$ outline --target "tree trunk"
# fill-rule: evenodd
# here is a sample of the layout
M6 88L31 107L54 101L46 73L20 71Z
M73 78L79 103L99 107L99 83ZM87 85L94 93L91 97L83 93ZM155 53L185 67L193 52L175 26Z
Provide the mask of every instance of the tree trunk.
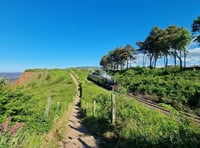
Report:
M175 63L177 63L176 58L176 49L174 49L174 62L175 68L177 64Z
M168 55L166 55L166 63L165 67L168 67Z
M180 55L177 54L177 58L179 59L180 63L180 69L182 69L183 65L182 66L183 61L182 63L182 57L181 59L182 55L180 50Z
M168 66L168 55L165 55L164 58L164 65L166 69Z
M145 67L145 53L143 56L143 67Z
M158 60L158 56L155 56L154 59L154 63L153 67L156 68L157 60Z
M112 118L111 116L112 120L111 118L111 123L114 124L115 122L115 98L114 94L111 94L111 109L112 107L111 112Z
M94 98L93 107L93 116L95 116L96 112L96 100Z
M152 69L153 65L153 56L154 55L150 54L150 66Z
M180 62L180 69L182 69L183 68L182 63L183 63L181 57L178 57L178 58Z
M184 67L186 67L186 52L184 50Z
M128 69L128 64L129 66L128 58L127 60L127 71Z

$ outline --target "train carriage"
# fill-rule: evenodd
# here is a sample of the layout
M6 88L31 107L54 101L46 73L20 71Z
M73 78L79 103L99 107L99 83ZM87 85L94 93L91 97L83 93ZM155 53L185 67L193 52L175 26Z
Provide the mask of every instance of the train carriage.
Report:
M102 76L98 71L97 71L93 72L94 73L88 75L87 79L94 82L95 83L100 86L105 88L109 90L115 90L117 89L117 85L116 81Z

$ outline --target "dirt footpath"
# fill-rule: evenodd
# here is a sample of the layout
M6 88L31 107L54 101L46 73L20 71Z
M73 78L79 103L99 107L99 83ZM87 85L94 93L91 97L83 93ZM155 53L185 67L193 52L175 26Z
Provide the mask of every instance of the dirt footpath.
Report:
M61 142L60 147L63 148L98 148L97 141L87 130L80 122L80 91L77 80L76 79L72 73L71 76L72 78L76 84L77 88L77 93L75 97L74 107L73 108L69 119L67 132L64 140Z

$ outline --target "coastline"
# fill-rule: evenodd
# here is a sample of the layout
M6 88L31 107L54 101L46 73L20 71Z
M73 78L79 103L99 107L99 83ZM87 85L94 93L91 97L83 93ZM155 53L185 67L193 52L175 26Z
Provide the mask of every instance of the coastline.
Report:
M14 84L23 74L23 72L0 72L0 78L2 78L2 77L6 79L7 80L9 84Z

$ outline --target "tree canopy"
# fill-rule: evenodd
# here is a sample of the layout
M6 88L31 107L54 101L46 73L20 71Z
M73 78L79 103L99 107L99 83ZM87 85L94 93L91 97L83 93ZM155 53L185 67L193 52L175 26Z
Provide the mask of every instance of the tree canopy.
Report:
M107 71L108 70L119 70L119 69L123 70L125 67L126 66L127 70L131 65L132 61L136 59L135 55L134 57L135 50L131 45L127 44L124 48L122 47L118 47L111 51L106 55L103 56L100 62L100 65L104 67L102 68Z
M198 18L193 21L192 27L192 31L194 35L195 41L199 42L199 47L200 45L200 16L198 16Z
M176 67L176 59L178 59L180 63L180 66L182 69L183 65L183 54L185 58L185 56L187 52L186 46L189 44L192 38L190 32L186 29L182 27L172 26L170 26L166 29L162 29L158 27L154 27L150 32L150 33L144 42L138 41L137 44L139 47L139 51L141 51L149 57L149 61L150 65L148 66L155 68L158 58L162 58L163 57L165 65L166 68L168 65L168 56L173 56L174 58L174 64Z
M149 67L154 68L156 67L159 58L163 59L164 63L164 67L168 67L168 65L169 57L173 57L174 61L174 66L177 66L177 60L179 63L179 65L181 69L186 66L186 56L188 52L187 48L186 48L189 43L191 42L192 38L190 31L183 27L179 27L174 25L170 25L172 26L168 26L165 30L157 26L153 27L149 34L144 41L139 41L136 43L139 48L137 51L130 45L128 44L124 47L118 47L111 51L106 55L103 56L100 62L100 65L104 67L102 68L105 70L121 70L130 68L133 61L136 60L136 53L142 53L143 55L143 66L145 66L147 60L149 60ZM192 31L195 42L196 41L200 43L200 15L198 18L193 21L192 27Z

